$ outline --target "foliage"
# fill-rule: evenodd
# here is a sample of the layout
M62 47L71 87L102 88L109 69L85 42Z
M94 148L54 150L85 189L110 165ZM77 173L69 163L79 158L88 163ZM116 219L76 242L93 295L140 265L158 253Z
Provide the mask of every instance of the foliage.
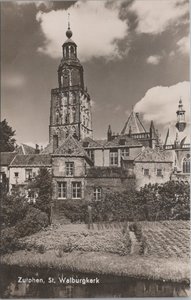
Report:
M47 214L33 207L29 207L25 218L21 221L17 223L15 227L17 232L17 235L20 237L28 236L37 232L48 225L48 219Z
M20 248L19 247L19 246L17 238L17 233L14 227L10 228L6 228L1 231L0 249L0 253L2 254L12 252Z
M162 220L175 220L173 219L180 220L178 219L187 220L190 218L190 188L189 184L182 182L173 181L169 181L161 185L157 184L150 185L152 184L146 185L142 188L138 194L138 198L140 199L140 206L145 215L143 219L151 221Z
M51 209L52 189L52 177L48 169L46 168L41 168L38 175L36 176L34 181L29 184L28 188L36 190L38 190L38 198L37 196L35 207L48 215L49 223L50 225L51 221Z
M0 152L5 152L14 151L14 147L15 141L16 141L14 137L15 135L15 131L13 131L12 127L9 126L5 118L4 120L0 122Z
M19 193L15 193L11 195L8 195L4 193L2 196L1 203L1 226L4 227L11 227L16 225L16 223L17 223L24 219L25 216L27 212L29 205L23 196L19 196L21 195Z
M87 205L85 201L80 201L77 199L68 199L70 200L65 200L62 204L62 209L66 218L67 218L72 222L83 222L87 220Z
M141 188L140 191L136 191L133 187L124 192L110 192L106 193L102 201L98 201L92 202L92 207L93 221L97 222L110 221L108 222L119 221L117 222L126 221L142 221L146 220L150 221L165 220L188 220L190 216L190 189L189 184L182 182L170 181L163 184L148 184Z
M100 201L96 201L92 203L93 209L93 221L95 222L110 221L110 222L115 221L121 222L126 220L131 221L139 217L138 212L138 207L139 203L137 201L136 195L136 191L133 189L129 189L129 190L121 193L119 192L110 192L106 193L104 198Z

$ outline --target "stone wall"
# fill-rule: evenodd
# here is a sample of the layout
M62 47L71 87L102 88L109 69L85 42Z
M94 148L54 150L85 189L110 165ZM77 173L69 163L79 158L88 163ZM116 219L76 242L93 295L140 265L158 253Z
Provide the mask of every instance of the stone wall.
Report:
M147 184L152 183L150 184L159 183L163 183L169 181L172 173L172 162L135 162L134 171L136 178L136 187L139 188ZM157 176L157 169L161 169L162 171L162 176ZM144 169L149 169L149 175L144 175Z

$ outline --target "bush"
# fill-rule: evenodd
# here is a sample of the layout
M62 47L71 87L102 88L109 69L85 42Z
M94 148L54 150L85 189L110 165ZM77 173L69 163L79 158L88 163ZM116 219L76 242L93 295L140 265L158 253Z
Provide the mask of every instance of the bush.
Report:
M85 201L80 201L77 199L69 199L71 200L66 200L62 203L62 207L61 208L63 212L67 219L68 218L72 223L79 222L85 222L87 219L87 205Z
M20 238L21 237L22 237L33 234L39 231L44 227L48 226L48 218L47 214L33 207L30 207L27 212L26 217L15 226L15 228Z
M1 254L8 253L21 249L20 248L20 246L18 242L17 235L17 230L16 232L15 228L7 228L3 230L2 229L1 234L0 252Z

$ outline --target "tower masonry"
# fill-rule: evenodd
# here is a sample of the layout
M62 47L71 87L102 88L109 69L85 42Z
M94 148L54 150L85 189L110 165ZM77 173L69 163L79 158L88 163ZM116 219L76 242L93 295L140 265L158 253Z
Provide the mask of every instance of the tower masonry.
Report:
M66 32L67 39L62 46L63 54L58 70L58 87L51 90L50 124L49 129L49 141L53 146L54 149L61 145L68 136L71 135L79 140L83 139L87 137L92 137L92 124L91 101L90 96L84 86L83 66L81 64L77 56L77 44L71 39L72 35L72 31L70 29L70 25L68 25L68 29Z

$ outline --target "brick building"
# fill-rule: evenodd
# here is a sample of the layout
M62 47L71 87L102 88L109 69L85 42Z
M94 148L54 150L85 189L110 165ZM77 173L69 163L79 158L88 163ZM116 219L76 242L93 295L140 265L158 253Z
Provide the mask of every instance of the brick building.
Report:
M185 142L185 137L181 139L180 135L184 132L187 125L185 121L185 113L181 99L177 112L177 123L173 125L177 132L173 144L168 144L170 131L167 132L165 143L161 144L157 131L152 120L148 130L137 113L132 110L119 135L113 133L110 124L104 141L93 139L93 134L91 104L91 98L84 85L83 68L77 56L77 46L71 38L72 33L69 27L66 34L67 39L63 45L63 55L58 70L58 87L51 90L49 137L49 144L42 151L26 146L22 146L14 152L1 154L1 180L9 180L9 191L16 187L24 187L27 183L29 178L33 178L41 167L45 167L51 170L53 178L53 199L56 208L59 202L59 208L65 199L101 200L105 192L109 190L117 191L126 190L133 185L137 188L149 183L162 183L171 179L178 180L188 180L190 171L190 143Z

